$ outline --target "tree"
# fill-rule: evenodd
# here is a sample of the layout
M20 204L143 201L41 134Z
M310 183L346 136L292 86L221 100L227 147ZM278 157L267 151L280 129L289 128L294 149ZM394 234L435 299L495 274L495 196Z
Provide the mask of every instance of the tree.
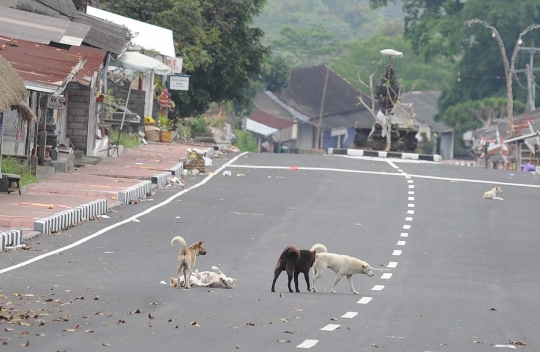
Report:
M317 26L305 30L301 29L296 29L291 26L284 26L280 31L281 38L273 41L273 46L276 51L283 54L292 57L292 66L296 67L301 66L310 66L319 64L328 63L340 50L340 45L333 34L328 31L325 27Z
M190 74L190 91L173 91L172 96L181 116L192 116L204 112L212 102L234 101L241 105L249 104L249 97L245 95L252 77L259 73L265 56L271 51L261 43L263 32L258 28L251 27L252 18L258 14L265 0L184 0L180 1L164 0L108 0L102 2L109 8L113 8L120 14L167 28L172 29L177 47L177 55L184 56L184 73Z
M438 103L440 115L452 106L471 100L480 100L490 97L503 95L509 91L513 93L509 101L509 117L511 112L510 103L517 97L521 97L520 88L513 81L511 89L507 87L504 61L501 57L500 42L507 44L506 58L510 63L514 46L522 31L528 26L540 23L540 2L533 0L510 1L502 0L403 0L405 12L405 36L411 43L414 51L428 61L441 57L458 62L454 77L447 81ZM493 32L477 25L467 26L465 22L472 19L479 19L497 29L498 35L492 36ZM540 43L540 31L531 31L522 37L524 44ZM385 5L395 0L370 0L372 6L377 7ZM525 60L520 61L518 55L515 68L523 68Z

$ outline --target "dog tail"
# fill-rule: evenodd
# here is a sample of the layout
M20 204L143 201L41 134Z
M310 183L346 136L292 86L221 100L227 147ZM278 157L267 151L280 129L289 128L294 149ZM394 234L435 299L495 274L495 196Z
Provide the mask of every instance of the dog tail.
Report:
M177 236L173 238L171 242L171 246L173 246L175 242L179 242L182 247L183 250L187 250L187 246L185 241L182 236Z
M325 252L325 253L327 252L327 248L323 245L318 243L314 245L313 245L311 249L312 252L315 251L319 250L321 252Z
M222 275L222 273L218 267L214 266L211 267L211 268L216 274L221 275Z

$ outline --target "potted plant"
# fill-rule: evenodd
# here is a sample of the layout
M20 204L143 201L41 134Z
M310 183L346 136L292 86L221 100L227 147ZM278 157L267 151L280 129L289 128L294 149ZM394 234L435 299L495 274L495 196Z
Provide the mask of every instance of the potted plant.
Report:
M158 121L158 126L160 130L160 141L164 143L170 143L172 139L173 129L174 128L173 121L168 119L169 118L165 115L160 115Z

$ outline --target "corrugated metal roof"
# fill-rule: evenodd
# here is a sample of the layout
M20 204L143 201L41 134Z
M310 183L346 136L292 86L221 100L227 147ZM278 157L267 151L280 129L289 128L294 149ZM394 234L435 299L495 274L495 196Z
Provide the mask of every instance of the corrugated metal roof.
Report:
M69 80L74 80L86 86L90 85L92 76L95 71L101 70L102 63L106 54L105 50L81 46L77 47L73 46L68 50L31 42L0 37L0 46L2 55L13 67L22 78L28 86L32 86L36 88L43 88L37 90L61 92L67 83L68 78L73 74L73 78ZM84 63L81 68L77 66Z
M0 6L0 35L12 38L19 39L44 44L48 44L51 42L56 42L62 44L80 46L90 29L90 25L72 22L66 19L62 19L14 9L3 6Z
M120 25L86 14L80 13L78 17L73 19L74 22L90 25L91 28L84 40L84 42L92 46L106 50L117 55L121 55L126 49L130 41L129 30L127 27Z
M172 57L176 57L173 38L173 32L168 29L132 19L127 17L121 16L107 11L101 10L91 6L87 6L87 14L106 20L110 21L117 24L126 26L134 34L138 34L132 39L132 43L145 49L157 51L162 55Z
M255 121L249 118L246 118L246 130L259 134L263 136L268 136L278 131L277 129L267 126L261 123Z

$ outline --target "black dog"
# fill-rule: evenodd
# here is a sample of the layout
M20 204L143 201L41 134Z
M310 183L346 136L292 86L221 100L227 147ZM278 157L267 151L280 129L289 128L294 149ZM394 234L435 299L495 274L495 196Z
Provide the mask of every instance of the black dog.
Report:
M274 271L274 276L271 291L275 293L275 284L282 271L286 271L288 276L288 290L292 293L291 283L294 273L294 281L296 289L296 292L300 292L298 285L298 277L300 273L303 273L306 281L308 291L311 291L309 279L309 271L315 260L316 249L326 252L326 247L320 244L316 244L309 250L299 250L293 246L289 246L284 249L279 258Z

